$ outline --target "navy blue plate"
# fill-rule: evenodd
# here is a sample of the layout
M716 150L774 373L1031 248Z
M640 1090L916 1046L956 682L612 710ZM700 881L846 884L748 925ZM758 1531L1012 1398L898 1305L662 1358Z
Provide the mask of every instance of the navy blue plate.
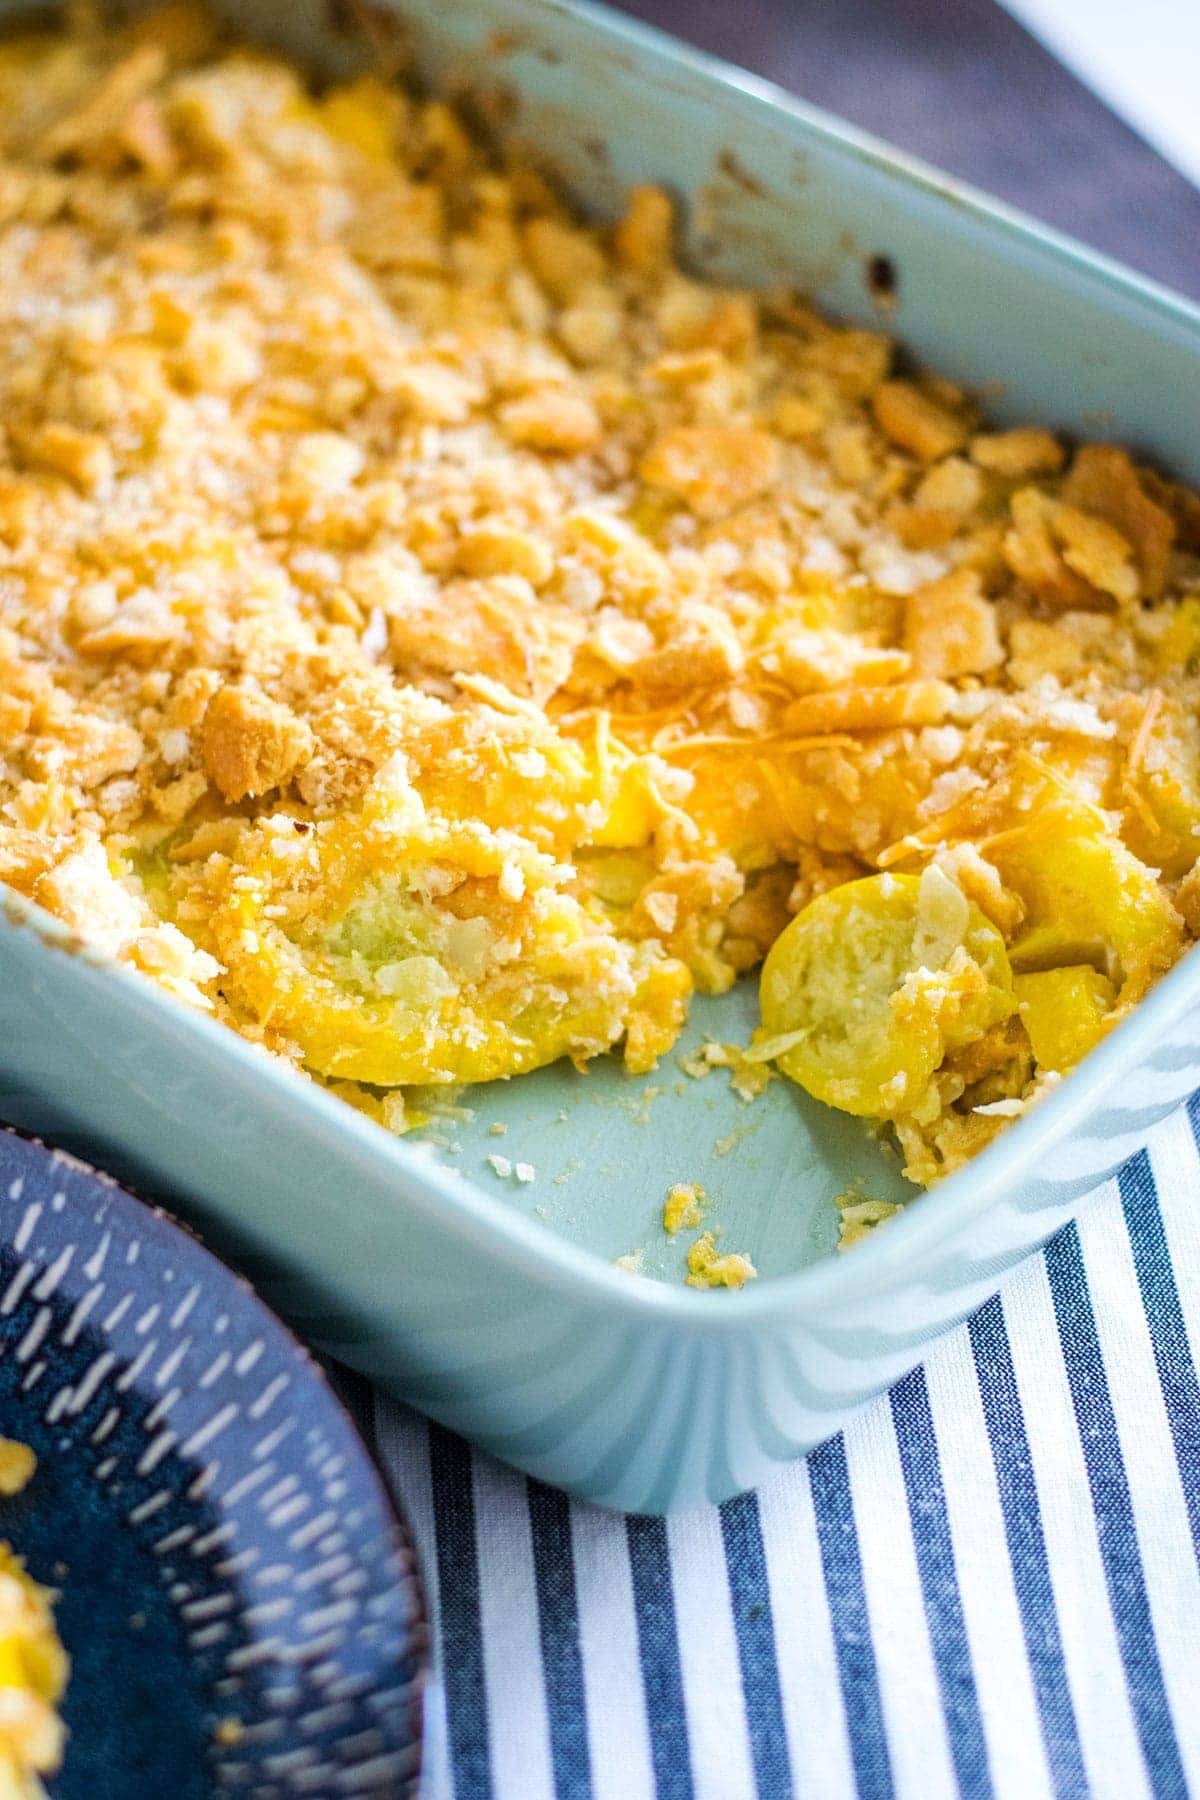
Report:
M64 1710L70 1734L64 1768L50 1788L57 1800L205 1800L221 1792L264 1800L388 1800L415 1790L420 1754L420 1697L425 1630L413 1555L376 1470L319 1368L247 1286L178 1225L73 1158L0 1130L0 1433L32 1445L39 1471L21 1497L0 1503L0 1527L39 1580L62 1591L55 1613L73 1664Z

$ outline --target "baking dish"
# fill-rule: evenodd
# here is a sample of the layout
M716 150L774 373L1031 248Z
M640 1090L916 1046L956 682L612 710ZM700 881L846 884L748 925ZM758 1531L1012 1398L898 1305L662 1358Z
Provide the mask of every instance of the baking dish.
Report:
M723 1498L835 1430L853 1406L916 1362L923 1344L989 1295L1010 1263L1045 1239L1138 1141L1147 1126L1200 1081L1200 1025L1192 1025L1193 956L1030 1118L848 1258L831 1258L835 1196L855 1176L877 1197L902 1186L884 1151L854 1122L817 1107L783 1082L744 1107L717 1072L695 1081L671 1058L650 1078L556 1068L469 1095L473 1116L448 1114L420 1141L397 1142L230 1036L74 945L61 928L13 900L0 927L2 1110L14 1120L84 1144L100 1161L171 1194L313 1339L520 1466L604 1502L647 1511ZM589 207L612 210L627 180L654 176L688 197L691 258L709 271L744 281L793 280L830 310L861 319L886 302L890 327L945 372L974 384L1006 378L994 409L1078 430L1108 429L1195 479L1198 449L1183 399L1198 362L1200 315L754 84L607 18L527 0L521 7L408 8L401 28L390 11L239 6L237 25L325 68L395 51L434 86L470 89L476 107L522 140ZM751 1251L764 1279L740 1295L701 1295L613 1270L612 1258L637 1251L647 1273L680 1273L658 1225L664 1191L674 1180L703 1181L726 1247ZM755 1006L746 990L697 1007L690 1033L745 1041Z

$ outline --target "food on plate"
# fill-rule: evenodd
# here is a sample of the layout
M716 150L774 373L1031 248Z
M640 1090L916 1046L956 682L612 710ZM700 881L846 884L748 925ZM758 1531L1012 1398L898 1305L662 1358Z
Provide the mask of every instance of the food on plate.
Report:
M693 992L720 993L762 964L762 1028L737 1067L770 1071L894 1133L914 1181L932 1182L974 1153L1104 1036L1200 931L1200 499L1111 443L1071 445L1038 425L996 430L952 380L911 370L882 333L826 320L797 294L716 287L679 267L674 202L644 184L613 224L583 225L547 179L448 106L366 75L318 90L284 59L236 46L204 11L178 3L151 17L16 37L0 52L0 876L87 940L390 1124L405 1120L402 1089L483 1081L613 1051L644 1071L675 1044Z
M62 1761L64 1730L57 1708L66 1685L70 1665L54 1625L50 1592L30 1579L22 1562L7 1543L0 1541L0 1800L37 1800L45 1794L39 1776L56 1772ZM0 1494L10 1497L21 1491L36 1470L36 1456L26 1445L0 1438Z
M0 1437L0 1498L12 1498L24 1490L36 1471L37 1461L35 1453L29 1446L17 1440Z

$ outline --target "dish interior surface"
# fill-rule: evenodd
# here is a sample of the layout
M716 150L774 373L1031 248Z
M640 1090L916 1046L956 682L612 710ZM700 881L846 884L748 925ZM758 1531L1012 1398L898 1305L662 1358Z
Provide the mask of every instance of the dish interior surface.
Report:
M835 1198L858 1185L877 1200L908 1201L919 1191L903 1177L897 1153L855 1119L822 1105L780 1078L751 1100L738 1098L725 1067L689 1075L706 1041L744 1042L757 1021L757 984L745 980L726 996L694 1000L688 1025L675 1049L648 1076L630 1077L610 1058L598 1059L582 1074L562 1062L525 1076L465 1091L460 1098L472 1117L440 1119L413 1136L430 1156L481 1186L486 1194L609 1261L630 1257L637 1272L674 1282L682 1281L693 1231L664 1234L663 1206L669 1184L699 1183L706 1191L703 1226L719 1232L718 1249L748 1254L761 1277L788 1273L834 1251L839 1233ZM533 1169L533 1180L521 1181L514 1172L519 1162ZM498 1175L489 1158L504 1158Z

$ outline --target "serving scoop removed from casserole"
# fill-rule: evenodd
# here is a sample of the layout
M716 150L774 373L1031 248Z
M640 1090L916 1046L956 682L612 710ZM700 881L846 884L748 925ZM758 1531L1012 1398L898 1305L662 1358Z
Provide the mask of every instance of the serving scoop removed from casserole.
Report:
M704 284L679 268L673 200L642 185L615 226L581 224L548 181L448 105L369 76L317 91L285 60L237 47L204 12L182 4L119 27L79 13L69 29L8 40L0 55L0 877L78 933L398 1130L420 1113L405 1091L478 1083L616 1051L638 1073L672 1049L694 991L718 994L762 965L761 1022L743 1058L895 1133L910 1179L928 1184L960 1165L1058 1080L1136 1003L1200 931L1200 498L1110 443L1068 443L1040 426L992 430L968 393L910 365L882 333L832 323L795 295Z

